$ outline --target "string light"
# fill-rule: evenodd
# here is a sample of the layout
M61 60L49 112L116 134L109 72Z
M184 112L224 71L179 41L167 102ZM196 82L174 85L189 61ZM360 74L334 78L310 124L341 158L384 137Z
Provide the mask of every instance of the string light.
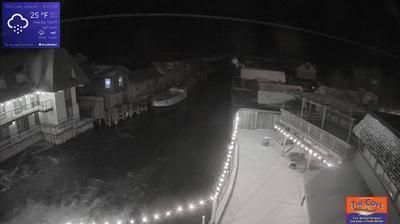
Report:
M313 150L305 145L300 139L296 139L296 137L284 131L285 129L277 125L274 125L274 129L275 129L281 133L286 137L290 137L288 138L293 141L295 145L299 145L302 148L312 156L316 157L320 160L323 160L323 163L327 165L328 167L332 167L333 165L332 163L328 163L321 155L316 152L318 150ZM304 137L303 142L308 142L309 140L305 138ZM283 121L278 121L281 122Z
M228 167L229 169L231 159L232 157L233 151L235 144L235 140L237 136L238 132L239 118L238 113L236 113L235 123L234 127L234 131L232 132L231 143L228 147L228 152L226 156L226 160L224 164L224 168L218 180L219 181L214 194L210 196L211 197L207 200L202 200L200 199L197 204L190 203L188 206L188 210L192 210L196 209L196 206L200 206L205 205L208 200L212 201L217 200L218 197L223 186L224 179L225 177L229 172ZM146 223L150 221L148 217L145 215L140 219L142 223ZM153 216L154 220L159 220L163 217L158 213L155 213ZM177 206L176 208L176 212L178 213L182 213L183 211L183 207L181 206ZM170 210L167 210L164 217L168 217L172 214ZM135 219L130 219L128 223L133 224L135 223ZM116 224L120 224L125 223L121 220L117 220ZM36 93L37 95L42 94L41 92L37 91ZM109 224L109 222L105 221L104 224ZM72 224L71 222L67 222L66 224ZM280 128L277 125L276 128ZM92 224L96 224L94 221ZM284 133L288 135L286 132ZM83 224L85 223L81 223L79 224ZM28 94L27 97L29 96ZM15 98L14 101L15 103Z

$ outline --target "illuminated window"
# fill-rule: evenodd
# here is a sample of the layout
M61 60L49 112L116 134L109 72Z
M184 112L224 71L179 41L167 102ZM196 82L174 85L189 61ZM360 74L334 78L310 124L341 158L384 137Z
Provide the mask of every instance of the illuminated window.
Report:
M118 79L118 84L120 87L123 86L123 76L119 76Z
M110 78L106 78L105 81L105 87L106 89L110 89L111 87L111 79Z
M2 113L6 111L5 105L6 104L2 103L0 105L0 113Z

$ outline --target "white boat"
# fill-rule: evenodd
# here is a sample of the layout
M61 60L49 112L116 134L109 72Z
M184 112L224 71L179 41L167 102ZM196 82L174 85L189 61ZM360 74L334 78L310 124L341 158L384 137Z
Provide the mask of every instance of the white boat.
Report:
M186 88L183 88L171 87L168 92L163 93L154 97L152 101L152 106L155 107L168 107L176 104L183 100L187 97L187 92Z

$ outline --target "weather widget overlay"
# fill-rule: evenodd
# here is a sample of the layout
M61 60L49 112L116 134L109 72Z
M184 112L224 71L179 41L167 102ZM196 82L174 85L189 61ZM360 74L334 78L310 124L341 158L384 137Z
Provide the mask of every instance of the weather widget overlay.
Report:
M3 48L60 48L60 2L2 2L2 44Z

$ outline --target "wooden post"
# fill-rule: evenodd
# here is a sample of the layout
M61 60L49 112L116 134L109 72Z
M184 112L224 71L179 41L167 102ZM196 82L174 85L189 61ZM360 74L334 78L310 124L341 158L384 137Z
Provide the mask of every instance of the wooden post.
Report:
M325 128L324 127L324 125L326 113L326 106L323 106L323 116L322 118L321 129Z
M306 169L306 171L309 170L310 165L311 161L312 154L308 153L309 157L308 162Z
M355 119L351 118L351 122L348 134L347 138L347 142L348 144L351 136L351 133L353 125L354 120Z
M303 118L303 113L305 112L303 112L305 104L305 99L303 96L302 100L301 111L301 116L299 117Z
M217 198L216 196L213 200L212 206L211 217L211 224L214 224L215 222L216 206L217 208L216 204L217 202Z

